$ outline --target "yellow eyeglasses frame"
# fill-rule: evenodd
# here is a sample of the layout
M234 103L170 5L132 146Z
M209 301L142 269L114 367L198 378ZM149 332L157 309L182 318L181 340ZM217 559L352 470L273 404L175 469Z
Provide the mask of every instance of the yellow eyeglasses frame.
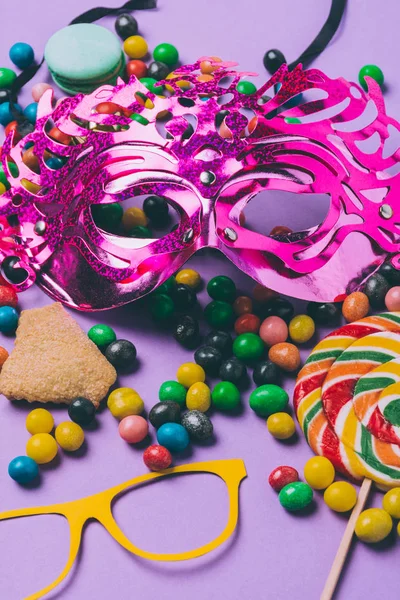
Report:
M65 566L59 577L50 584L38 592L26 597L25 600L36 600L43 597L58 586L69 573L78 554L82 538L83 528L86 522L91 519L97 520L120 545L134 555L150 560L159 561L181 561L199 557L215 549L226 541L233 533L237 525L239 506L239 487L241 482L247 475L243 459L228 459L194 463L175 467L159 472L150 473L137 477L104 491L78 500L52 505L7 511L0 514L0 520L4 520L29 516L58 514L66 518L70 528L70 543L69 556ZM227 524L221 534L212 541L196 549L181 553L156 553L144 551L132 544L119 527L112 514L112 503L118 496L132 487L170 475L197 472L215 474L223 480L227 486L229 499L229 512Z

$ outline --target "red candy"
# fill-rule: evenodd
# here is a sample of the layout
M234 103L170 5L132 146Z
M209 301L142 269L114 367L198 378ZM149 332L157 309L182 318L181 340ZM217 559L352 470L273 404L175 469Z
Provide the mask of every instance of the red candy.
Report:
M150 445L145 451L143 455L143 459L145 464L150 470L155 471L160 471L169 467L172 462L172 458L171 454L168 449L163 446L159 445Z
M0 285L0 306L10 306L16 309L18 302L18 298L15 290L11 287L4 285Z
M257 334L259 330L260 326L260 318L254 314L248 313L239 316L234 325L235 331L238 335L245 333L253 333Z
M126 70L127 74L129 77L133 75L138 79L140 79L147 76L147 64L140 60L135 59L129 61L126 66Z
M22 138L21 134L18 131L18 125L17 121L11 121L5 128L5 133L6 137L11 131L14 131L14 135L13 142L14 145L18 143Z
M294 482L299 481L299 474L297 470L292 467L288 466L279 466L272 471L269 476L268 481L272 488L277 492L278 492L284 487L288 484Z

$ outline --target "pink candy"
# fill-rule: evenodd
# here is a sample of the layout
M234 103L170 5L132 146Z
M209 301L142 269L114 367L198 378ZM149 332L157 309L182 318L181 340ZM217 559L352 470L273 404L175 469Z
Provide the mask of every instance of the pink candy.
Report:
M286 323L282 318L275 316L270 316L264 320L260 327L259 334L264 343L269 346L272 346L276 344L281 343L286 341L288 337L288 327Z
M385 302L386 308L390 311L400 311L400 286L396 286L396 287L391 288L387 293L385 297Z
M148 432L148 424L146 420L142 417L137 415L132 415L124 418L120 421L118 429L120 437L125 441L129 443L136 443L140 442L147 436Z
M38 102L45 92L46 90L51 89L51 85L41 82L43 83L38 83L33 86L32 89L32 97L35 102Z

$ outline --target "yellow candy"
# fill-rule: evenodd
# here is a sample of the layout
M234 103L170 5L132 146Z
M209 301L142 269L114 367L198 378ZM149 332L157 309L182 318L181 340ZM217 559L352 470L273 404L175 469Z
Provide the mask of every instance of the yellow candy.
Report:
M295 432L295 424L293 419L288 413L282 412L278 412L269 416L266 423L268 430L271 435L277 439L281 439L283 440L292 437Z
M6 188L3 183L0 182L0 195L4 194L6 192Z
M371 508L362 512L356 521L355 532L358 538L365 543L376 543L381 541L387 537L391 531L393 524L391 516L384 509L375 508Z
M146 215L142 209L138 207L130 207L123 213L122 222L123 227L125 231L129 231L137 226L147 226L148 222Z
M134 415L138 415L142 413L144 409L144 403L140 396L134 389L123 387L115 390L110 394L107 401L107 405L113 416L120 420L127 416Z
M324 501L331 510L338 512L347 512L354 508L357 501L357 493L354 487L350 483L343 481L339 481L331 484L324 492Z
M57 454L58 450L57 444L54 438L48 433L37 433L29 439L26 445L26 454L38 464L44 464L53 460Z
M82 445L84 441L84 432L82 428L77 424L70 421L66 421L59 424L56 428L55 433L55 437L57 442L63 450L71 452L78 450Z
M175 277L177 284L184 284L188 286L193 289L198 289L201 283L201 278L200 274L196 271L192 269L188 268L189 269L183 269L178 272Z
M147 43L143 37L138 35L128 37L124 42L123 45L124 52L132 59L141 59L146 55L148 51L148 47Z
M295 316L290 322L289 327L289 333L292 341L298 344L305 343L311 339L315 332L315 324L312 318L304 314Z
M26 428L30 434L47 433L47 434L51 432L54 426L54 420L52 415L47 409L39 408L35 409L29 413L26 419Z
M175 82L180 89L185 90L189 89L191 85L188 81L184 80L180 80ZM181 75L174 73L176 72L172 72L166 77L167 81L169 79L175 79L179 77ZM169 85L165 85L166 89L170 92L174 92L174 88Z
M186 405L189 410L197 410L201 412L206 412L210 408L211 402L211 394L210 389L205 383L201 382L197 382L190 386L187 392L186 399Z
M196 383L205 381L205 372L203 368L195 363L188 362L181 365L178 369L176 376L179 383L185 387L189 388Z
M383 498L382 505L384 510L390 514L392 518L400 519L400 486L392 489L385 494Z
M304 470L304 477L308 484L313 488L319 490L327 488L333 481L335 476L335 470L330 460L325 457L320 456L316 456L309 459L305 465Z

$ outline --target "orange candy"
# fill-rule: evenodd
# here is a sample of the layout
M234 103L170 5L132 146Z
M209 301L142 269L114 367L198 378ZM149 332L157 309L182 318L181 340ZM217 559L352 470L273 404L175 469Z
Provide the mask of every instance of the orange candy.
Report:
M134 75L138 79L140 79L147 76L147 67L146 63L138 59L134 59L127 62L126 66L126 70L128 77Z
M0 306L10 306L16 309L18 302L18 297L16 292L11 286L7 285L0 285Z
M297 347L291 343L283 342L284 343L279 343L272 346L269 351L268 356L269 359L285 371L290 372L296 371L299 368L301 360L299 351Z
M368 297L362 292L354 292L347 296L343 303L342 310L343 315L347 322L353 322L366 317L369 311L370 306Z
M18 125L17 121L11 121L5 128L5 133L6 137L12 130L14 132L13 145L17 144L22 138L21 134L18 131Z
M7 359L9 355L8 351L5 348L1 347L0 348L0 368L1 368Z
M60 143L65 145L69 145L71 143L72 139L68 134L66 134L56 127L54 127L50 130L49 135L49 137Z

